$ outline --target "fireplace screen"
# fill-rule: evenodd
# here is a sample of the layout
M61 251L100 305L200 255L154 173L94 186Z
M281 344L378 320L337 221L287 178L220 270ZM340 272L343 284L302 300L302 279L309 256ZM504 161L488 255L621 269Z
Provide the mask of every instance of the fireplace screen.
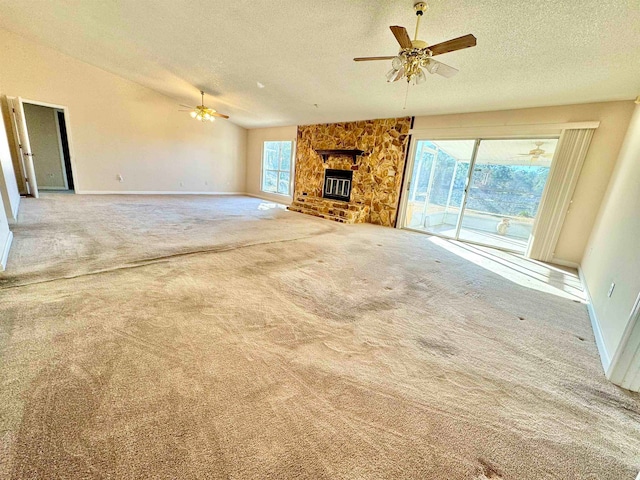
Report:
M325 198L344 201L349 201L350 199L353 171L349 170L341 170L325 169L325 177L323 193L323 197Z

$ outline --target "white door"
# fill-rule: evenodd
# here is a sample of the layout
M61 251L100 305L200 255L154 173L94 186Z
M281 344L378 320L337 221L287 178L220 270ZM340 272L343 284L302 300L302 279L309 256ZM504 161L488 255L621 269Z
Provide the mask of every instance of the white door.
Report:
M24 111L23 102L19 96L18 98L8 98L9 105L10 107L15 131L17 136L21 167L27 184L27 192L37 199L39 196L34 167L33 158Z

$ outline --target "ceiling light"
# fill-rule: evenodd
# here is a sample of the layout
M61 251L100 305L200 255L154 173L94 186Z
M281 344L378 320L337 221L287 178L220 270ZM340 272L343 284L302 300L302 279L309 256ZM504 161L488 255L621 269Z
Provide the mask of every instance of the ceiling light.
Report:
M425 82L426 80L426 76L423 70L419 68L417 72L412 78L414 85L421 84Z
M438 71L440 64L439 62L432 61L429 58L425 66L425 67L430 74L434 74Z
M194 107L189 111L189 115L193 118L201 122L208 121L212 122L215 121L215 117L229 118L228 116L217 112L215 109L208 107L204 105L204 93L205 92L201 91L201 105Z
M402 66L400 69L396 69L392 68L387 74L386 77L388 82L392 82L396 81L400 79L404 76L405 72L405 70Z

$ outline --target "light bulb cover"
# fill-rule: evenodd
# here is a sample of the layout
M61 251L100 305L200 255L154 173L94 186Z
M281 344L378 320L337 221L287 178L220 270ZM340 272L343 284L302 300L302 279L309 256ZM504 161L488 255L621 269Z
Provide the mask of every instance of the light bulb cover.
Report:
M197 113L195 111L191 111L190 114L191 117L194 118L196 117Z
M392 66L394 70L399 70L403 67L404 63L404 61L402 57L401 56L397 56L392 59Z
M392 69L387 73L386 77L388 82L394 82L400 79L404 76L405 72L404 68L402 68L398 70Z
M440 63L432 60L431 59L425 67L430 74L434 74L437 72L440 65Z

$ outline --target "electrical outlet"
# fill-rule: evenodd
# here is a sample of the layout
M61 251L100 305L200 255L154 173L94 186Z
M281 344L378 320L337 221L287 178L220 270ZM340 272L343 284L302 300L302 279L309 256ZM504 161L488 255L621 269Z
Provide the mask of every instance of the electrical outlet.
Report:
M613 282L612 281L610 288L609 288L607 296L610 297L611 297L615 287L615 283Z
M121 174L118 174L117 173L116 178L121 184L124 180Z
M184 184L183 182L180 182L180 185L181 187L185 185Z

